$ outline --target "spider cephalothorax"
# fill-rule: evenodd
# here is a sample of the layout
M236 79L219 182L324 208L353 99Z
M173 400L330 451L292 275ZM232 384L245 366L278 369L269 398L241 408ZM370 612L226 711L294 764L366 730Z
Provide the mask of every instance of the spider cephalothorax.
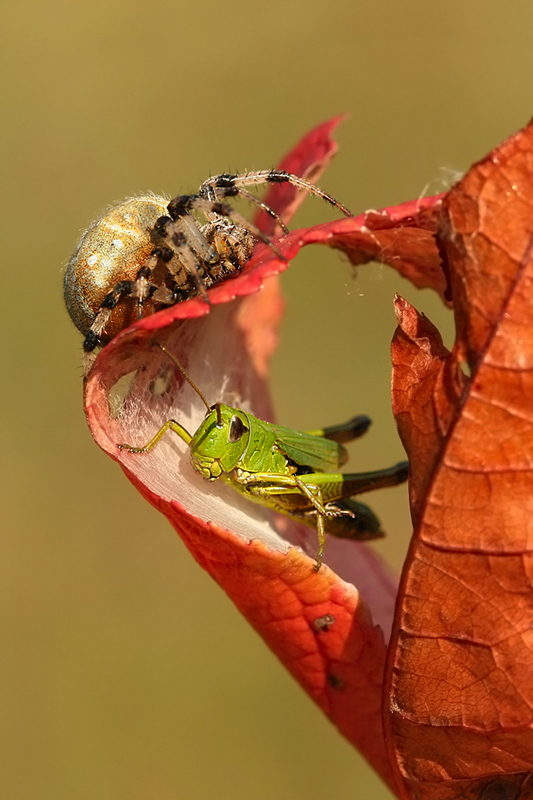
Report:
M88 228L68 264L65 276L65 301L73 322L85 336L84 349L89 354L96 346L106 344L121 330L144 316L193 296L200 295L208 302L207 289L240 271L250 259L257 239L267 244L279 257L284 258L269 237L224 201L227 197L242 197L254 203L276 220L283 233L289 232L276 212L248 191L245 187L269 183L288 183L321 197L350 217L348 209L308 181L281 170L270 170L236 175L222 174L210 178L202 184L197 194L178 196L170 200L153 195L131 198L107 211ZM207 221L201 225L193 214L203 214Z

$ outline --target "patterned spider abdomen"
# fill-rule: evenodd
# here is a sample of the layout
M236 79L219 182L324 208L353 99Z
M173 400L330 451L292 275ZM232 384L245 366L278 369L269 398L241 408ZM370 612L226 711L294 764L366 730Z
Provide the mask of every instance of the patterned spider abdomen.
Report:
M84 233L67 266L64 282L64 292L67 309L74 323L83 335L87 335L111 288L130 282L133 285L140 270L156 247L164 245L155 225L156 221L167 212L168 199L152 195L147 195L128 199L111 209L94 221ZM116 305L99 336L100 343L104 344L111 340L117 333L138 319L137 299L132 294ZM144 313L151 314L156 310L152 299L147 297L144 306Z

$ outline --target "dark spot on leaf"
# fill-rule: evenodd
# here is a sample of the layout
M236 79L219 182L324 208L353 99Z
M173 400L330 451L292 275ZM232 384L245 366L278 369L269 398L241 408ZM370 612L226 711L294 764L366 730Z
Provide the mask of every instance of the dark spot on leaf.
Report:
M521 793L520 787L516 785L515 779L512 777L512 783L505 779L501 778L491 782L485 787L480 796L480 800L519 800Z
M333 625L335 621L335 617L331 614L327 614L322 616L315 619L312 624L316 631L322 631L327 632L332 625Z
M343 689L345 685L344 681L335 675L330 672L327 676L327 681L329 686L334 689L341 690Z

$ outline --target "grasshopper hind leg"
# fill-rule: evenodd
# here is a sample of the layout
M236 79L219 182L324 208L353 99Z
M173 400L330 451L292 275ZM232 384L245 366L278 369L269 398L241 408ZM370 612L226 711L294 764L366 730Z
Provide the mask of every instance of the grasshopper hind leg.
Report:
M316 523L319 545L314 564L313 569L314 572L318 572L321 567L324 555L326 542L324 519L323 515L315 511L317 518Z
M347 498L325 506L328 510L342 512L335 516L329 517L326 532L337 538L343 538L360 541L366 541L381 538L385 535L381 530L381 524L379 519L369 506L351 498Z
M306 432L311 435L318 436L335 441L340 444L347 443L364 435L371 424L371 419L365 415L358 415L347 421L347 422Z
M322 564L326 542L326 533L335 537L357 541L366 541L384 537L379 519L369 507L364 504L349 498L332 503L326 503L323 513L314 508L305 512L303 521L316 527L319 545L313 569L317 573Z
M342 492L348 492L349 496L339 497L323 502L324 495L317 485L312 490L318 494L323 504L312 500L313 507L301 512L301 520L317 529L319 546L314 569L318 570L323 560L326 534L339 538L357 541L366 541L384 537L379 519L367 505L356 500L350 495L375 489L395 486L407 480L408 474L408 462L401 462L390 468L369 473L358 473L343 476ZM308 479L317 482L323 477L311 474ZM300 480L303 484L307 479L305 474Z

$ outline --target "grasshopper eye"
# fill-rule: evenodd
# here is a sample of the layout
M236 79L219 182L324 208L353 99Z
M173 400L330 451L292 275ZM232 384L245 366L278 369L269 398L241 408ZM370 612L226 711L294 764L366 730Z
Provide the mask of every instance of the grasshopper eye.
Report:
M235 443L239 441L245 433L249 430L244 424L240 417L236 415L234 415L231 420L229 431L228 440L229 443Z

